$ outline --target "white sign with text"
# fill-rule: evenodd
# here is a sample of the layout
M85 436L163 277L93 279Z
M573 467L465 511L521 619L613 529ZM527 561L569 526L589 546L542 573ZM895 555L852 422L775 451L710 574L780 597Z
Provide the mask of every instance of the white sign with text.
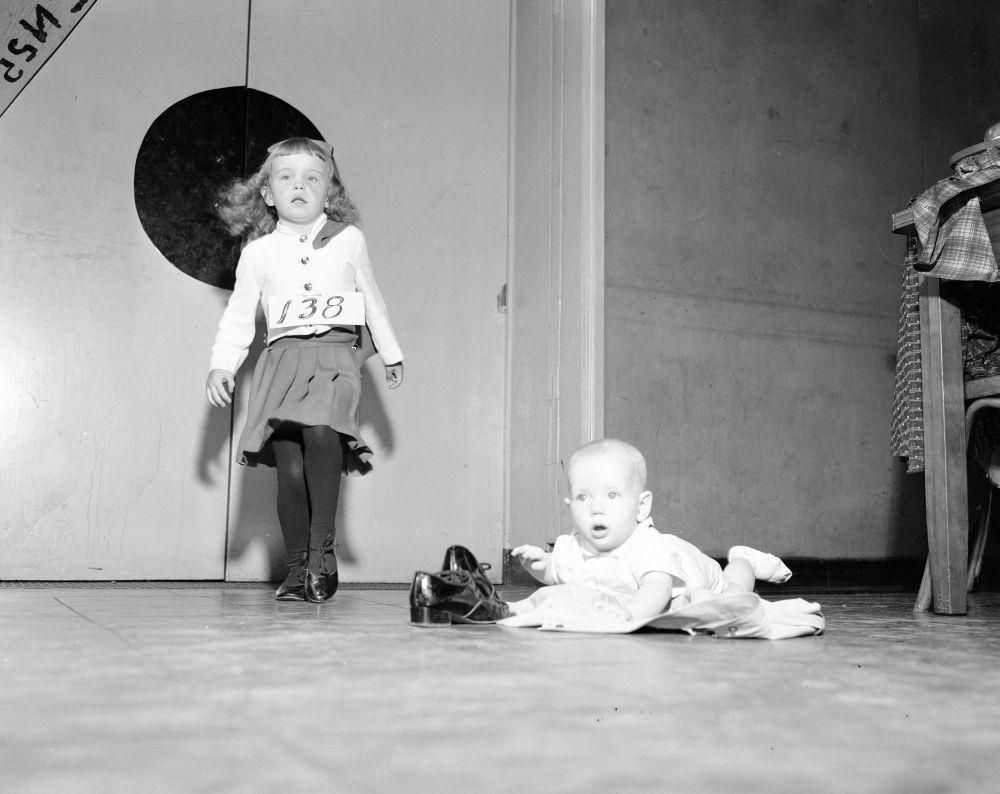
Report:
M271 329L295 327L305 325L365 325L364 296L359 292L347 292L342 294L319 295L270 296L268 300L268 324Z

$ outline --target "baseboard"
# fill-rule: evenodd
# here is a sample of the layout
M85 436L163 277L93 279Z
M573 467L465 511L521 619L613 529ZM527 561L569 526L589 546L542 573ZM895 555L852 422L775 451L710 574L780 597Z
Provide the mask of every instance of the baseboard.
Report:
M759 583L758 592L765 594L804 590L820 592L828 591L847 592L853 591L908 592L917 593L926 560L907 558L856 559L830 559L783 557L783 561L793 572L793 578L783 585Z

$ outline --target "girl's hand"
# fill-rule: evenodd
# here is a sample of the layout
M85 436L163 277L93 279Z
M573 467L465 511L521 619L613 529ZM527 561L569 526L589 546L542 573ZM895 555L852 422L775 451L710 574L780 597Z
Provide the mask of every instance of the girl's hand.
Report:
M209 374L206 383L206 392L208 401L215 407L224 407L232 402L232 393L235 387L235 379L233 373L220 369L212 369Z
M396 389L403 383L403 362L398 363L385 366L386 378L389 389Z

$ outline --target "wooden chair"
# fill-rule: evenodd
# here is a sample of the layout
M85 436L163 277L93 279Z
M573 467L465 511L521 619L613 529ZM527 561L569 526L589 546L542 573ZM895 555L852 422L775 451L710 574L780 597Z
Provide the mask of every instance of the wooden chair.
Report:
M970 550L967 577L967 592L971 592L981 574L986 544L988 536L995 493L1000 486L1000 476L988 470L986 474L986 493L975 524L973 542ZM966 411L965 416L965 431L967 444L976 417L981 410L987 408L1000 408L1000 376L994 376L965 382ZM917 611L925 611L930 608L932 600L930 565L929 560L925 567L917 598L916 607Z
M968 542L970 531L967 507L967 469L966 450L969 430L977 413L985 407L1000 407L1000 376L962 383L962 354L960 342L960 312L956 305L942 295L939 279L928 277L922 282L920 300L924 412L925 484L929 548L928 559L914 609L922 612L934 607L934 611L945 614L966 614L966 595L980 575L995 489L991 482L986 493L986 501L976 521L975 536L970 553ZM996 256L1000 261L1000 179L978 190L984 222ZM996 145L1000 137L1000 123L987 129L983 142L954 153L949 160L950 169L960 160ZM892 215L892 232L907 236L909 244L917 244L912 212L907 209ZM930 560L933 556L936 564L935 578L932 583ZM963 408L965 413L964 434L962 427Z

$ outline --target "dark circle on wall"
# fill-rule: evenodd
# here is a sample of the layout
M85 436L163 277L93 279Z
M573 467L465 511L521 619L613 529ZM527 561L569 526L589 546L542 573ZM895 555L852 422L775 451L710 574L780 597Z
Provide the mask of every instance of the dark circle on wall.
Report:
M141 144L135 163L134 192L136 209L144 231L159 251L179 270L207 284L232 289L242 240L229 235L213 209L219 189L254 172L265 159L268 145L291 136L323 138L318 130L299 110L269 94L240 86L209 90L187 97L168 108L152 123Z

